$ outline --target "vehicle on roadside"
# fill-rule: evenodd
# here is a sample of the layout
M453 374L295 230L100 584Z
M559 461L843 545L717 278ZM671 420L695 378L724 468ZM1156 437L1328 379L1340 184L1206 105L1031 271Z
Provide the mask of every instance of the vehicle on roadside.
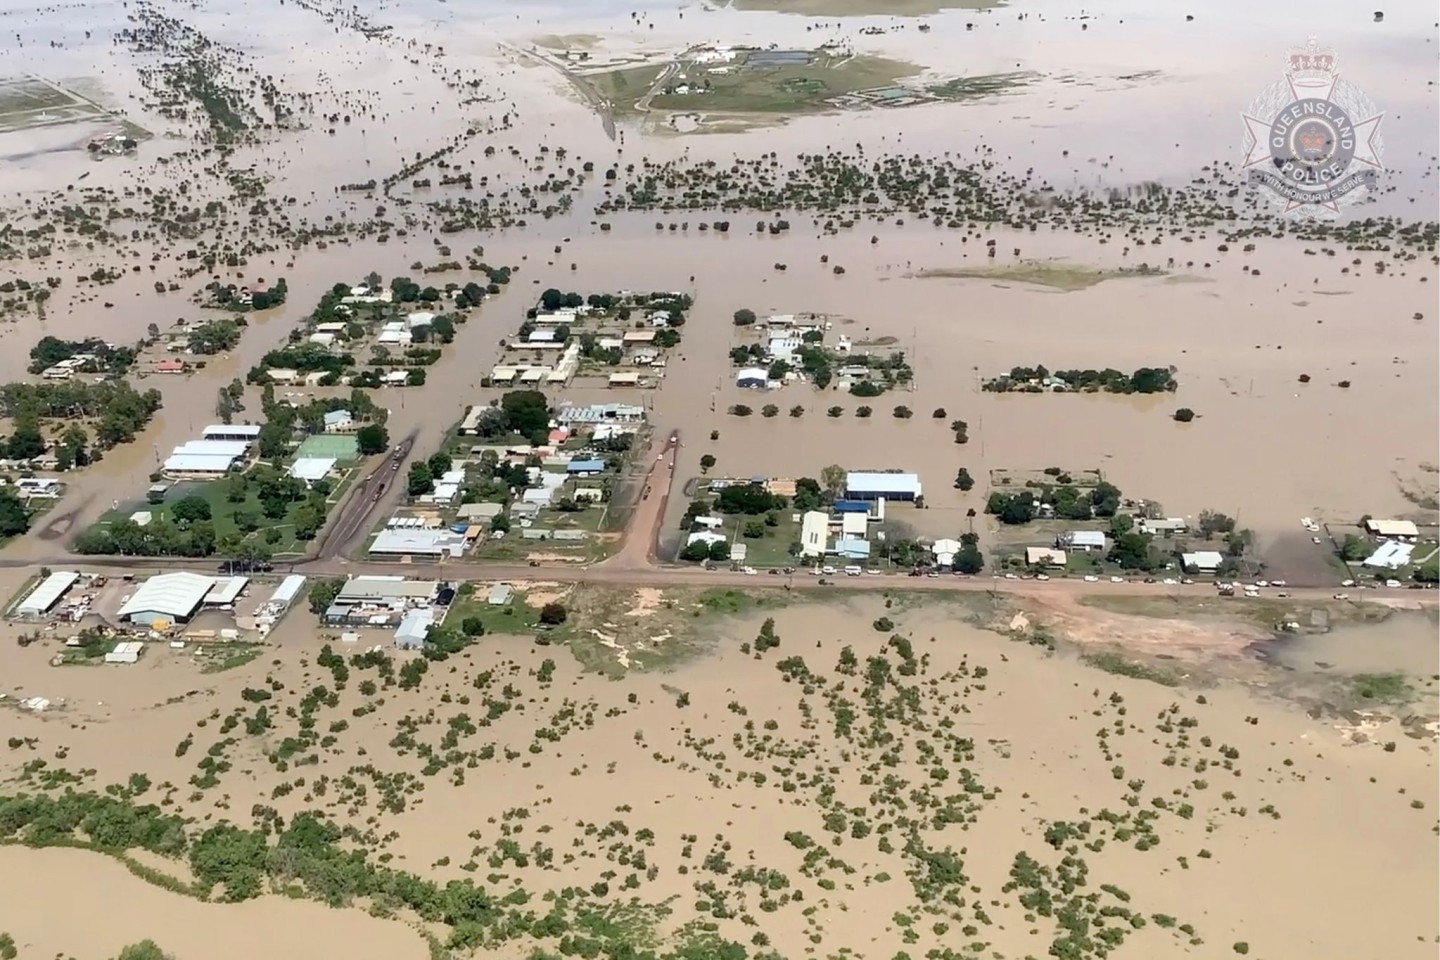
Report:
M1085 575L1083 578L1084 582L1091 582L1091 583L1099 581L1099 577L1094 575Z
M1178 585L1178 580L1171 578L1166 578L1161 582L1166 585Z
M827 565L820 567L820 573L828 576L836 573L836 569L832 566Z
M855 565L847 565L844 569L844 575L854 577L859 576L864 572L862 567Z
M1046 574L1041 573L1034 576L1037 581L1047 581L1051 578Z
M1122 583L1126 582L1124 578L1119 576L1111 576L1109 580L1110 583Z

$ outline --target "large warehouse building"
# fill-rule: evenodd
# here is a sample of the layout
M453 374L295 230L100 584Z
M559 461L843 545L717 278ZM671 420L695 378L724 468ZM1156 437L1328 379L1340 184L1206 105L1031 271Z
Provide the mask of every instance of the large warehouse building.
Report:
M118 615L121 620L152 626L158 623L173 623L187 621L197 612L206 598L217 587L215 578L187 572L176 572L154 576L147 581L119 608Z
M868 472L849 472L846 478L845 498L852 500L873 500L880 499L904 501L913 501L922 495L921 483L917 474L910 473Z

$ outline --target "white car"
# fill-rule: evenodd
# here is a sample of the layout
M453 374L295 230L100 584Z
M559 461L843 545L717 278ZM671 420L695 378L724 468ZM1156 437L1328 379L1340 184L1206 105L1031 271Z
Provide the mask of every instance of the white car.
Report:
M1091 583L1100 581L1098 576L1092 575L1087 575L1083 578L1085 582L1091 582Z
M1114 583L1125 583L1125 578L1118 576L1111 576L1109 582Z
M1355 587L1355 581L1351 579L1347 579L1342 582L1341 586L1346 587Z
M1047 581L1051 578L1047 575L1042 573L1036 575L1035 579L1039 581Z
M1402 585L1400 581L1393 579L1388 579L1384 582L1386 587L1392 589L1400 588Z
M1264 588L1270 585L1268 581L1264 580L1257 580L1254 584L1255 587Z
M1194 579L1186 578L1182 578L1180 582L1185 585L1191 585L1195 583Z
M1014 580L1019 579L1017 575L1013 573L1006 573L1003 577L1007 580Z
M1175 585L1179 582L1172 578L1167 578L1162 581L1163 584L1168 585Z
M1287 581L1282 579L1274 580L1270 582L1272 586L1277 587L1283 587L1287 586Z
M1333 599L1341 601L1347 600L1349 599L1348 594L1342 593L1337 593L1333 595Z

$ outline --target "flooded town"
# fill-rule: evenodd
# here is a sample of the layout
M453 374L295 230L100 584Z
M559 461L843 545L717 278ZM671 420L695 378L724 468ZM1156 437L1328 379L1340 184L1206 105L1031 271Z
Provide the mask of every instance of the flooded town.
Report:
M85 3L61 7L0 0L0 880L0 959L146 960L338 953L362 958L583 957L744 960L1432 956L1440 936L1436 745L1440 727L1440 154L1434 10L1320 4L1082 7L1059 0L679 0L644 9L607 3Z

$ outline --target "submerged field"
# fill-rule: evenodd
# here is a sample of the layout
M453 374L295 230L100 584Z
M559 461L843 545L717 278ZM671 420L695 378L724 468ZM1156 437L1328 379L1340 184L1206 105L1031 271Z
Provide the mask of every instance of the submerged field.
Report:
M1021 618L1001 633L978 629L994 612L873 599L755 609L744 597L617 597L575 602L584 620L546 645L496 634L448 660L318 647L299 625L253 663L205 676L160 654L127 671L21 665L23 687L74 697L52 715L15 715L4 792L54 797L73 789L81 819L63 827L46 805L4 805L6 830L41 846L69 834L135 858L140 874L176 892L149 892L115 868L93 870L73 851L12 853L8 862L50 883L115 885L130 906L123 932L77 932L33 914L7 922L24 946L81 953L149 931L182 959L193 953L188 925L278 915L270 890L361 907L393 923L347 918L329 937L390 943L408 925L436 937L432 955L464 956L477 946L512 953L634 950L659 956L912 956L949 948L967 956L1167 957L1289 954L1425 956L1435 921L1431 736L1375 712L1367 739L1311 719L1291 704L1189 679L1177 682L1056 650ZM659 672L585 673L567 649L599 629L615 638L659 629L708 653ZM1332 829L1331 810L1347 803L1375 811L1341 833ZM248 901L245 907L164 907L185 895ZM1342 886L1309 865L1318 857L1348 879ZM127 826L100 824L147 803ZM114 798L83 799L120 783ZM298 923L310 907L284 905Z

